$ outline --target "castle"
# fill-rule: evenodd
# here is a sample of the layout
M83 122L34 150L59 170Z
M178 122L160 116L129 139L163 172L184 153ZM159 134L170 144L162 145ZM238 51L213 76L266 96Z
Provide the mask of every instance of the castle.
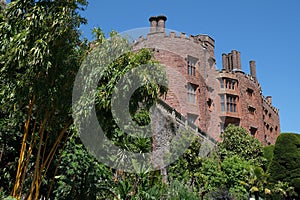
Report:
M155 16L149 18L150 24L150 30L146 37L142 36L133 45L135 50L143 48L153 49L155 58L166 67L166 72L168 80L168 94L162 100L184 116L214 139L220 142L220 136L228 124L232 124L240 126L249 131L249 133L258 139L265 145L274 144L280 132L279 110L272 105L272 96L264 97L256 75L256 65L255 61L250 61L250 74L245 74L242 70L240 55L239 51L233 50L226 54L222 54L222 69L220 70L215 68L216 63L214 49L215 51L214 40L210 36L201 34L196 36L190 35L189 37L184 33L178 33L169 31L164 27L167 19L165 16Z

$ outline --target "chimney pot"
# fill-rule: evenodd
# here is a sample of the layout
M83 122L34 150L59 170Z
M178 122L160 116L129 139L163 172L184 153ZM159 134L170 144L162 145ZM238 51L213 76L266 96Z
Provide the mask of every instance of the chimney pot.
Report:
M228 70L228 57L224 52L222 55L222 65L224 70Z
M161 16L157 16L157 31L160 32L164 32L165 30L165 23L167 19L167 17L162 15Z
M150 33L153 33L157 31L157 17L155 16L153 16L149 18L150 26Z
M250 74L254 79L258 78L256 76L256 62L252 60L253 61L248 62L250 63Z

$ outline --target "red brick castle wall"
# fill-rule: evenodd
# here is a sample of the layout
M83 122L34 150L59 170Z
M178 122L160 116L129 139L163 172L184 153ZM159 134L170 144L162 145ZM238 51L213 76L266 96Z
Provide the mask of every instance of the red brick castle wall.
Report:
M141 36L138 41L134 43L134 49L149 48L154 50L155 57L161 64L165 65L168 79L169 92L163 100L206 132L216 140L220 140L220 135L226 126L230 123L244 127L251 134L258 139L264 144L274 144L280 132L279 110L273 106L271 97L264 97L256 75L256 66L255 61L250 61L250 75L243 73L241 63L240 52L234 50L227 54L222 54L222 61L223 65L222 70L215 70L215 64L214 41L209 35L199 35L187 37L185 33L168 32L165 28L165 23L167 19L165 16L150 17L150 31L145 38Z

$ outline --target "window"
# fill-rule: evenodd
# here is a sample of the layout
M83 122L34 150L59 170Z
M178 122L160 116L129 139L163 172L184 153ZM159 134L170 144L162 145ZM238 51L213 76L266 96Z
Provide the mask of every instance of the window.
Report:
M237 98L236 96L225 94L227 95L222 94L223 95L220 95L221 111L223 112L227 111L225 112L237 112Z
M237 83L237 81L233 79L225 78L221 78L223 79L219 79L220 83L220 88L224 88L228 89L235 90Z
M236 81L231 79L225 79L226 90L227 89L235 90L235 85Z
M220 88L222 88L223 90L224 86L224 79L219 79L220 83Z
M220 95L221 109L222 112L225 112L225 100L224 95Z
M195 66L197 61L196 59L189 56L188 59L188 64L187 62L188 66L187 71L188 75L192 76L196 76L196 68Z
M249 105L248 109L251 114L254 114L256 109L254 107L250 106Z
M246 91L249 96L252 97L254 91L252 90L254 89L247 88L247 90Z
M196 86L190 83L189 82L187 86L188 102L192 103L196 103Z
M211 110L213 101L212 100L211 98L208 98L207 103L209 110Z
M257 128L255 127L251 127L250 130L249 130L252 136L256 136L255 135L257 131Z
M236 98L235 96L227 95L226 99L227 103L227 112L236 112Z

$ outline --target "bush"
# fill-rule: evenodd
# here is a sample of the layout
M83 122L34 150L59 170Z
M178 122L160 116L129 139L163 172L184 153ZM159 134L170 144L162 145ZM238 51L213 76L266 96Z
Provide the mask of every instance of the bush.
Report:
M295 189L298 194L300 193L300 135L292 133L285 133L279 135L276 142L274 152L274 156L269 168L270 176L270 180L275 183L279 181L286 182L290 183Z
M266 169L268 169L273 159L274 153L274 151L275 145L268 145L270 146L265 146L263 149L263 155L265 159L266 157L267 162L266 165Z

